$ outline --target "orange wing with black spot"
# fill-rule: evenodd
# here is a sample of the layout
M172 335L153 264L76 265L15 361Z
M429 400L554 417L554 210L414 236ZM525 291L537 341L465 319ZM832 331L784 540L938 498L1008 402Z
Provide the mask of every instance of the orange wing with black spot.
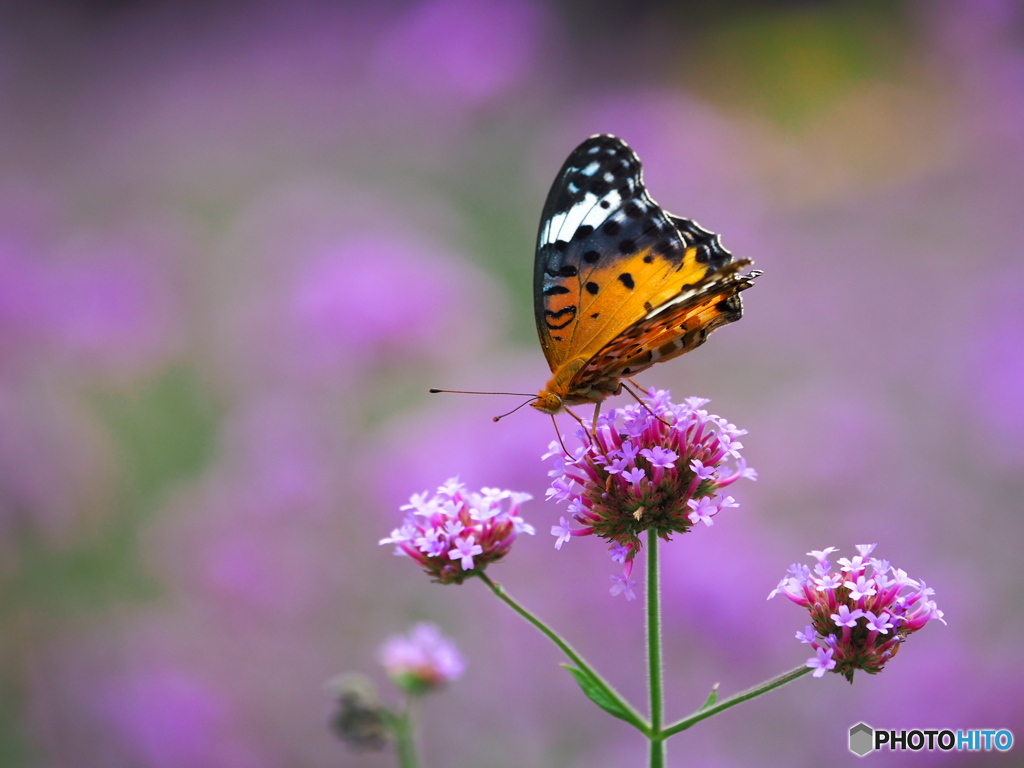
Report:
M534 279L535 315L540 342L554 377L546 390L565 404L599 401L618 388L618 379L697 347L711 331L742 316L740 293L757 274L741 275L739 271L751 263L747 260L735 261L716 236L691 221L668 214L650 198L642 182L640 158L623 142L614 136L602 135L587 139L569 155L550 190L542 215L536 251Z

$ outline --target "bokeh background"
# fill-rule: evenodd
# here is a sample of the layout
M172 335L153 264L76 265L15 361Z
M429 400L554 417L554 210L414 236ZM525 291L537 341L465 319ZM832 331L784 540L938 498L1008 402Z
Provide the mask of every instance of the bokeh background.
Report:
M784 600L764 601L787 567L810 549L878 541L878 553L934 587L949 626L928 625L878 678L805 680L700 725L670 742L670 765L848 765L847 727L1011 728L1024 738L1021 559L1024 482L1024 7L1011 0L890 2L584 2L580 0L419 0L368 3L4 3L0 26L0 765L66 768L249 768L394 765L393 755L352 755L331 735L325 681L342 671L363 671L386 687L375 657L381 641L418 620L436 621L464 650L468 673L423 711L424 766L641 766L644 742L581 698L552 647L476 583L441 588L376 542L398 524L400 503L450 477L533 492L523 514L537 527L491 575L563 631L622 691L643 702L642 605L607 595L612 566L598 542L579 538L557 553L547 532L563 510L543 501L550 422L531 410L492 424L516 399L426 395L427 386L535 392L549 377L534 334L530 288L536 219L563 157L588 134L614 131L639 151L654 199L722 234L725 245L766 272L746 297L746 316L692 355L648 371L643 383L713 398L712 409L748 430L746 456L762 479L734 487L742 506L664 550L669 716L691 712L717 681L728 694L803 662L802 612ZM1013 765L1011 755L874 755L878 765Z

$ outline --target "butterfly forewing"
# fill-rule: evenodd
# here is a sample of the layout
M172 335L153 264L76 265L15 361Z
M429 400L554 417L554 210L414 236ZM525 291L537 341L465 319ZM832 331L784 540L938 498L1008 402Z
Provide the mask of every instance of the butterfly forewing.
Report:
M721 245L719 236L704 229L691 220L668 214L668 217L676 228L683 240L697 249L695 259L698 264L704 265L707 273L721 269L732 260L732 254Z

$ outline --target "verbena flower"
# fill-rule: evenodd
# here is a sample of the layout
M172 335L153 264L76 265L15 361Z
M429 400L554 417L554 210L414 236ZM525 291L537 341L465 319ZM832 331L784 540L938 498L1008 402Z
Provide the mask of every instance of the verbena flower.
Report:
M833 572L828 557L836 548L808 552L817 562L813 569L801 564L790 565L789 573L769 595L769 599L780 593L809 610L812 622L795 636L800 642L809 644L817 653L806 662L820 678L828 670L842 675L852 682L854 671L859 669L876 675L897 652L902 642L932 619L943 621L943 613L930 598L934 591L922 582L911 579L903 570L894 568L887 560L869 557L876 545L857 545L858 555L851 559L839 558L839 572Z
M429 623L420 623L413 628L409 635L398 635L390 637L381 648L380 660L392 682L401 689L411 693L419 694L438 689L462 675L465 665L455 645L441 634L437 626Z
M481 573L488 565L501 559L507 554L519 533L533 534L535 530L518 515L521 503L532 498L529 494L484 487L479 493L465 491L458 479L449 479L432 497L425 493L413 495L409 504L401 506L408 513L401 527L393 531L389 537L380 540L380 544L395 544L395 554L412 556L437 583L460 583L467 578Z
M564 516L552 530L558 548L575 536L595 535L608 541L613 560L624 564L623 578L615 577L612 592L632 599L631 565L641 547L640 534L649 529L668 541L673 533L685 533L698 523L710 526L719 511L739 504L721 491L742 477L756 480L757 476L740 455L742 444L737 439L747 432L702 408L710 401L692 396L681 404L672 403L669 391L651 390L647 394L644 406L636 404L606 412L599 417L596 432L587 421L575 433L580 444L568 456L559 441L553 441L544 459L553 458L552 483L546 498L568 503L569 520Z

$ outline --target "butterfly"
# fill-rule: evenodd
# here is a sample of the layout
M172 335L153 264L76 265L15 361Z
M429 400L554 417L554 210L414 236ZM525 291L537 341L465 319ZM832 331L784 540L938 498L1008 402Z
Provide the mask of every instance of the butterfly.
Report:
M741 294L760 272L740 273L753 263L748 259L733 260L731 253L722 247L719 237L689 220L669 214L653 201L642 182L640 159L626 143L612 135L594 135L583 142L568 157L552 185L541 216L535 256L534 281L535 317L539 338L553 377L530 404L544 413L555 414L574 404L599 403L622 390L622 379L700 346L712 331L743 316Z

